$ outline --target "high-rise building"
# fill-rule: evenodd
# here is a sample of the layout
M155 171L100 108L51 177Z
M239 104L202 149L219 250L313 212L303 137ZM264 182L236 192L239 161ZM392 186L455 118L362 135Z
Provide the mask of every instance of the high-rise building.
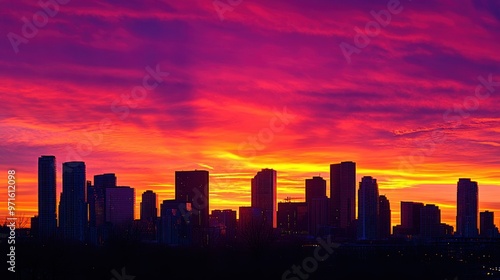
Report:
M326 180L319 176L315 176L310 179L306 179L305 182L305 192L306 202L308 203L314 198L325 198L326 196Z
M308 226L307 219L308 217L307 202L289 202L278 202L278 211L277 216L278 224L278 228L280 228L282 234L300 234L308 231Z
M482 212L480 212L480 236L486 238L491 238L498 237L499 235L498 228L495 226L494 221L494 212L486 211Z
M158 214L158 197L156 193L151 190L146 190L142 195L142 200L140 204L140 221L135 223L139 225L141 238L144 241L153 241L157 239L157 232L159 223Z
M164 200L160 207L160 214L159 241L164 244L171 245L190 245L192 241L192 224L190 221L191 216L190 213L192 210L191 203L182 201L172 200Z
M331 213L332 225L347 230L355 219L356 181L356 164L353 162L342 162L338 164L330 164L330 189Z
M239 216L237 237L240 242L248 243L252 244L269 242L273 235L273 229L266 220L268 217L265 216L269 213L259 208L251 207L239 207Z
M33 237L35 237L39 236L38 232L40 227L39 226L39 217L36 215L30 218L30 220L31 225L30 226L30 232Z
M369 176L364 176L359 185L359 191L358 198L359 196L358 213L358 239L363 240L373 240L378 238L378 229L379 207L379 194L377 180Z
M38 158L38 232L38 236L43 240L47 240L47 239L55 236L57 227L56 212L56 160L55 156L42 156Z
M211 214L212 218L215 222L215 226L221 227L221 235L226 238L226 240L230 241L236 239L237 221L237 215L236 211L228 209L223 210L213 210Z
M258 172L251 181L251 205L253 208L257 208L261 209L264 213L264 223L273 228L277 228L277 173L275 170L266 168Z
M431 204L428 204L420 209L420 236L424 238L437 238L442 235L441 230L441 213L439 208L435 205Z
M320 235L326 233L326 229L330 221L330 201L326 195L326 180L319 176L316 176L311 179L306 179L305 184L305 188L307 208L307 230L310 235Z
M85 242L85 233L87 226L87 213L86 190L86 168L84 162L67 162L63 164L63 177L61 198L59 208L60 223L59 224L63 238L68 240Z
M102 174L94 175L94 185L88 180L87 187L87 200L89 207L89 241L93 244L103 244L109 237L111 226L107 221L106 212L106 189L111 188L117 188L117 176L113 173Z
M209 172L202 170L196 170L192 171L175 171L175 200L179 202L185 202L190 203L192 209L191 222L193 227L199 227L208 228L209 224Z
M104 174L95 175L94 178L94 185L95 187L106 188L110 188L117 187L117 178L115 174L113 173L106 173Z
M454 230L453 226L443 223L441 223L440 226L440 236L443 237L449 237L453 236L454 232Z
M406 235L416 235L420 234L420 216L421 218L420 212L424 205L423 203L417 202L409 202L401 201L401 227L404 231Z
M460 178L457 184L457 223L456 221L457 228L456 232L458 236L463 237L469 238L478 236L478 186L477 182L472 181L468 178Z
M249 232L257 231L262 228L263 218L263 214L262 209L253 207L241 206L239 209L238 233L240 236L248 233Z
M140 219L144 221L155 221L158 215L157 212L157 194L155 193L151 190L146 190L142 195L142 200L140 206L141 211L140 214Z
M106 221L106 188L117 188L117 176L113 173L108 173L104 174L94 175L94 185L89 184L87 188L87 199L89 206L89 223L90 227L100 227L104 225Z
M379 213L378 224L379 238L382 239L386 239L390 237L391 231L391 214L390 203L386 196L384 195L380 195L379 198Z
M134 218L135 193L135 189L128 186L121 186L113 188L106 188L106 208L105 210L106 222L111 224L113 228L119 230L126 229L132 225Z
M330 221L329 216L330 218L329 207L329 200L326 196L322 198L313 198L307 203L308 209L308 229L309 235L315 236L327 234L327 229Z

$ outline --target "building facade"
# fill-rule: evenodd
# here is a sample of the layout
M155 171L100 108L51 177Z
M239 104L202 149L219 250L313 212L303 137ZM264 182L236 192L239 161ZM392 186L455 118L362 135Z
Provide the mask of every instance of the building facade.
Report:
M192 171L175 171L175 200L181 202L190 203L192 211L191 222L193 227L204 228L208 228L209 224L209 172L204 170L196 170Z
M143 221L154 221L157 219L158 213L157 204L158 206L157 194L151 190L146 190L142 195L142 200L140 206L140 219Z
M42 156L38 158L38 226L37 233L41 240L46 240L55 237L57 228L56 199L56 160L55 156Z
M369 176L364 176L359 184L359 188L358 223L358 240L373 240L378 239L378 228L379 206L379 194L377 180Z
M63 177L61 198L59 207L60 219L59 227L63 238L67 240L84 242L86 237L87 222L86 181L86 167L84 162L67 162L63 164Z
M457 236L469 238L473 238L478 236L478 186L477 182L472 181L468 178L460 178L457 184L457 218L456 223L457 227L456 232Z
M277 228L277 172L272 169L263 169L257 173L251 181L251 205L253 208L257 208L261 209L264 213L264 224L265 224L273 228Z
M390 203L386 196L384 195L380 195L379 198L379 208L378 229L379 232L378 237L381 239L387 239L390 237L391 233L391 214Z
M340 163L330 165L330 183L331 217L330 215L332 226L344 229L348 229L356 218L355 214L356 204L356 164L353 162L342 162Z

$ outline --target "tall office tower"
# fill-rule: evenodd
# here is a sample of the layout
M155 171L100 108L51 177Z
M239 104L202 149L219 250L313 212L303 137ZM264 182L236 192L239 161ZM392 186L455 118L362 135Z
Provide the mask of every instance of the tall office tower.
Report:
M106 221L106 188L115 188L117 185L117 179L115 173L108 173L104 174L94 175L94 185L88 185L87 190L87 199L89 206L89 223L90 227L99 227L104 225Z
M330 221L329 216L330 218L329 211L329 200L326 196L322 198L312 198L308 204L307 202L308 212L308 229L309 235L317 236L327 234L326 230Z
M314 198L325 198L326 196L326 180L319 176L315 176L311 178L313 179L306 179L305 182L305 192L306 202L308 203Z
M378 228L379 206L379 194L377 180L369 176L364 176L359 184L358 197L359 195L358 216L358 239L363 240L373 240L378 238Z
M157 240L158 224L159 226L160 221L158 218L158 197L156 193L151 190L146 190L142 195L142 200L140 204L140 220L138 224L140 225L140 230L141 239L144 240L153 241Z
M465 237L478 237L478 220L478 184L470 179L466 178L460 178L457 184L457 220L456 218L457 231L456 232L458 236Z
M30 233L31 235L36 237L39 236L39 232L38 234L39 228L39 217L36 215L30 218L30 220L31 225L30 226Z
M60 224L59 224L63 238L68 240L77 241L84 241L87 224L87 213L86 190L86 167L84 162L67 162L63 164L63 178L61 198L59 208Z
M238 232L238 236L245 236L251 232L258 231L262 228L263 217L263 213L261 209L252 207L245 206L241 206L239 209Z
M486 211L482 212L480 212L480 236L486 238L491 238L498 237L498 228L495 226L494 221L494 212Z
M142 201L140 205L141 212L140 213L140 219L143 221L154 221L156 220L158 215L157 212L157 194L155 193L151 190L146 190L142 195Z
M237 221L237 215L236 211L228 209L223 210L213 210L211 214L212 218L215 222L215 226L222 228L221 233L228 241L236 239Z
M420 209L420 236L424 238L436 238L441 236L441 213L439 208L435 205L431 204L428 204Z
M159 228L160 232L159 237L159 241L164 244L177 246L180 245L189 245L192 241L192 226L189 213L192 211L191 203L182 201L172 200L164 200L160 207L160 224Z
M330 190L331 212L332 226L344 229L349 228L355 219L356 181L356 164L353 162L340 162L342 163L330 165Z
M305 187L307 208L307 230L310 235L320 235L327 232L325 230L330 221L329 204L329 200L326 195L326 182L321 176L316 176L311 179L306 179L305 183Z
M406 235L416 235L420 234L420 212L424 205L423 203L415 202L407 202L401 201L401 227Z
M106 188L106 206L105 211L106 221L112 225L114 229L119 229L117 230L125 229L131 226L134 220L135 191L135 189L128 186L120 186L115 188Z
M106 188L116 188L117 184L117 176L113 173L102 174L94 175L94 185L90 181L87 185L87 200L89 207L89 241L94 244L103 244L105 240L109 238L110 230L110 224L107 224L106 211Z
M196 170L192 171L175 171L175 200L181 202L187 202L191 204L192 212L191 220L193 227L204 228L208 228L209 224L209 172L202 170Z
M269 217L264 217L269 213L259 208L251 207L239 207L239 217L238 226L237 237L239 241L251 244L260 244L268 242L272 239L273 235L273 229L270 225L266 220Z
M55 156L42 156L38 158L38 235L42 241L55 236L57 224L56 217L56 161Z
M266 168L258 172L251 181L251 205L253 208L257 208L261 209L264 213L264 223L273 228L277 228L277 173L275 170Z
M117 186L117 178L115 174L113 173L106 173L104 174L95 175L94 178L94 185L95 187L106 188L112 188Z
M282 234L287 234L291 235L296 234L300 234L308 231L308 224L307 220L308 216L307 203L305 202L289 202L279 202L278 205L277 219L278 223L278 228L280 228Z
M382 239L387 239L390 237L391 225L391 216L390 203L386 196L384 195L380 195L379 198L379 213L378 224L379 238Z
M89 221L89 225L91 228L96 226L96 208L97 192L95 188L93 186L91 181L87 181L87 186L86 184L87 192L87 200L89 211L89 215L88 217Z

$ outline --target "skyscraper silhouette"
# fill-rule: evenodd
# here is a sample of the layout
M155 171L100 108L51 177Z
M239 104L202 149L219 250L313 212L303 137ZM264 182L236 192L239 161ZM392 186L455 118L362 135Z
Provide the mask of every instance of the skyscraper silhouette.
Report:
M356 164L353 162L342 162L338 164L330 164L330 192L332 225L339 228L346 229L350 227L355 218L356 173Z
M94 185L95 187L104 188L112 188L117 186L117 178L115 174L113 173L106 173L104 174L94 175Z
M191 222L194 227L199 227L208 228L209 224L209 172L204 170L196 170L192 171L175 171L175 200L179 202L186 202L190 203L192 209Z
M164 200L160 207L160 224L159 241L164 244L173 245L190 245L192 241L192 229L193 225L190 220L191 216L190 213L192 210L191 203L174 200Z
M326 180L319 176L315 176L310 179L306 179L305 182L305 192L306 202L308 203L314 198L325 198L326 196Z
M63 187L62 191L59 211L60 215L60 227L63 238L68 240L84 242L85 238L85 232L87 224L87 213L86 190L86 168L84 162L67 162L63 164Z
M117 185L117 176L113 173L107 173L105 174L94 175L94 182L93 186L88 186L87 199L89 206L89 221L90 227L99 227L105 224L106 220L106 188L115 188Z
M369 176L364 176L359 184L359 188L358 225L358 239L363 240L373 240L378 238L378 227L379 205L379 194L377 180Z
M117 176L113 173L102 174L94 175L94 185L89 181L87 188L87 202L89 206L89 241L94 244L103 244L109 237L110 231L111 229L110 224L107 224L106 211L106 189L111 188L116 188L117 184Z
M326 228L328 226L330 215L329 210L329 200L326 195L326 180L319 176L315 176L315 177L305 180L305 193L308 212L308 222L307 229L310 235L319 235L325 232L321 230Z
M494 221L494 212L486 211L482 212L480 212L480 236L486 238L491 238L498 237L498 228L495 226Z
M227 241L232 241L236 238L237 222L237 212L231 209L219 210L216 209L212 211L211 215L216 227L222 228L221 233Z
M57 224L56 217L56 160L55 156L42 156L38 158L38 232L39 236L42 240L46 240L51 237L55 236Z
M114 188L106 188L106 207L105 211L106 215L106 221L112 225L114 229L120 231L126 229L131 226L134 219L135 189L128 186L122 186Z
M264 214L264 223L273 228L277 228L277 173L275 170L266 168L258 172L251 181L251 202L252 208L258 208L262 210Z
M308 228L308 208L306 202L295 202L288 201L284 202L278 202L277 222L282 234L296 234L300 233L307 232Z
M427 204L420 209L420 236L424 238L435 238L440 237L441 233L441 214L440 209L435 205L431 204Z
M320 235L326 234L325 230L329 223L329 200L326 196L322 198L318 197L319 198L312 198L308 203L308 229L309 235L315 236Z
M386 196L384 195L380 195L379 198L379 215L378 224L379 238L382 239L386 239L390 237L391 229L391 214L390 203Z
M424 205L423 203L417 202L409 202L401 201L401 227L405 235L416 235L420 234L420 216L421 218L420 212Z
M146 190L142 195L142 200L140 206L141 211L140 214L140 219L143 221L155 221L158 215L157 204L158 206L157 198L157 194L151 190Z
M266 216L270 212L266 212L259 208L251 207L239 207L239 215L238 228L237 235L239 240L245 243L256 244L269 241L272 236L273 229L269 223Z
M460 178L457 184L457 223L456 221L457 228L456 232L458 236L471 238L472 237L478 237L478 186L477 182L472 181L468 178Z

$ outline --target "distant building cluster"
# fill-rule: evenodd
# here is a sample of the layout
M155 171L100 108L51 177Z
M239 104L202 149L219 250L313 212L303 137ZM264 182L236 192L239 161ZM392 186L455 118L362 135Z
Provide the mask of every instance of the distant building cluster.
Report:
M87 181L85 162L64 162L62 168L62 191L60 197L58 218L56 212L56 158L52 156L41 156L38 160L38 215L32 218L32 234L42 241L63 240L101 245L113 239L130 239L173 246L204 246L236 242L261 243L278 238L332 236L337 240L351 241L386 240L393 238L431 240L453 236L463 238L499 238L499 232L494 223L494 213L487 211L478 214L478 183L461 177L457 185L457 202L456 231L449 225L442 223L440 209L437 205L406 201L401 202L401 224L391 228L391 204L385 195L380 195L377 180L367 175L356 185L356 162L343 162L330 165L329 198L327 194L327 181L318 175L305 180L305 202L293 202L294 198L288 197L282 202L277 203L277 171L267 168L257 172L251 180L251 206L239 207L239 219L236 211L228 209L209 211L209 172L204 170L175 171L175 199L164 200L159 204L157 194L151 190L144 191L140 205L140 220L135 220L135 189L129 186L118 186L116 174L111 173L95 175L93 181ZM356 186L358 195L358 202L356 208Z

